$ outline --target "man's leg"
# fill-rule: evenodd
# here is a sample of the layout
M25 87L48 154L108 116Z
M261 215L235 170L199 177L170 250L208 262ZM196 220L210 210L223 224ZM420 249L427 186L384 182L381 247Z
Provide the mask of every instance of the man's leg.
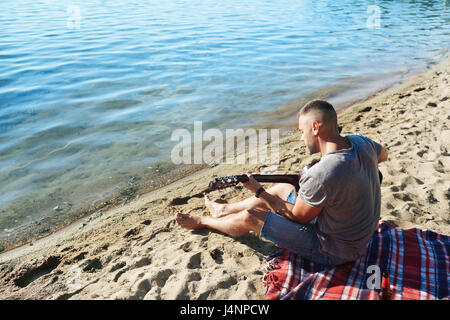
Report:
M183 213L177 213L176 218L177 223L183 228L192 230L195 229L202 229L206 228L219 231L234 237L242 236L246 234L250 231L253 231L259 235L259 233L264 222L265 217L267 213L267 209L257 208L251 208L253 209L244 210L240 212L219 217L201 216L195 216Z
M210 200L205 194L205 204L210 210L213 217L221 217L229 214L236 213L243 211L249 208L258 208L262 209L269 210L264 201L254 196L252 196L239 202L227 204L220 203ZM265 191L271 194L279 197L280 199L285 200L293 188L293 185L285 183L278 183Z
M254 208L240 212L220 217L201 216L197 216L181 213L177 213L176 220L181 227L187 229L200 229L207 228L219 231L234 237L242 236L246 234L250 231L254 231L257 235L271 241L279 247L288 249L312 261L322 264L333 264L328 256L320 251L320 246L318 238L313 226L307 224L302 225L280 216L273 212L258 208Z

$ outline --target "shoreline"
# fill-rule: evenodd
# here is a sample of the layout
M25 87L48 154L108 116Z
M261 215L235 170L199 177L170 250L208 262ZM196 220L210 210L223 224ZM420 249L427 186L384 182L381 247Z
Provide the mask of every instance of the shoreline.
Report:
M221 165L201 170L120 206L96 212L52 236L40 240L31 246L27 245L0 253L0 298L15 299L249 299L261 299L264 295L264 289L259 281L265 257L275 249L273 245L252 235L236 240L218 233L206 231L190 232L177 227L172 216L180 211L196 214L208 214L202 201L208 182L215 177L250 170L257 172L263 169L257 165ZM450 94L449 90L450 56L440 62L396 85L376 92L338 111L339 124L343 126L342 134L364 134L386 146L389 152L389 162L380 166L384 179L382 186L382 218L402 228L417 227L429 229L439 233L450 234L450 218L447 213L450 185L448 178L450 164L448 155L450 134ZM318 155L307 155L297 133L287 131L280 139L280 173L298 171ZM233 202L250 195L237 187L219 195L213 192L214 199ZM73 276L71 267L79 271L75 287L68 285Z
M81 206L71 213L53 218L49 215L43 218L18 227L17 232L3 238L0 242L0 256L9 251L32 244L70 227L71 225L88 218L100 210L108 210L146 194L167 186L181 179L193 175L198 171L208 168L208 164L197 165L197 170L193 164L182 170L173 165L164 169L156 175L139 172L131 177L139 178L137 182L128 183L124 182L112 188L118 190L109 196L100 198L88 205ZM405 82L410 78L424 72L440 62L430 61L425 69L419 68L410 70L405 73L397 72L393 75L402 74L396 81L392 76L390 85L371 91L366 89L363 94L359 94L359 99L348 94L356 89L350 87L336 91L319 90L319 95L323 94L321 98L329 101L336 106L338 112L366 101L381 93ZM281 118L276 120L277 125L270 123L271 115L263 122L254 125L249 128L277 128L288 131L296 125L295 111L292 115L285 115ZM314 94L310 93L279 106L283 113L292 114L292 109L297 109L308 100L313 98ZM168 160L161 160L152 165L158 168L167 166ZM56 218L57 222L44 222ZM442 55L441 61L446 60L446 55ZM337 103L332 102L337 99Z
M0 262L12 259L18 258L21 254L36 250L38 248L45 246L46 242L53 241L63 238L68 233L83 225L84 223L89 222L89 219L105 207L96 210L92 210L93 212L76 220L45 236L31 240L31 245L28 243L11 248L0 253ZM156 189L143 193L142 196L147 198L158 192L162 192L175 186L180 183L182 183L194 175L200 173L201 173L209 168L202 168L186 176L180 178L168 184ZM117 201L116 203L110 203L105 206L108 211L117 210L121 206L121 201ZM133 199L132 201L137 201L137 199Z

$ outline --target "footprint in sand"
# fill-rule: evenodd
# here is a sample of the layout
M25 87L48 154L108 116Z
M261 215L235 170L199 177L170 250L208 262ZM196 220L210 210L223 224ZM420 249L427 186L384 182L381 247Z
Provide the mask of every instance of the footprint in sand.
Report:
M399 99L403 99L403 98L411 96L411 93L407 93L403 95L401 94L399 95Z
M115 264L111 267L110 272L114 272L123 268L126 266L126 262L124 261L120 261L122 262L119 262Z
M57 268L61 261L60 257L56 256L50 256L41 264L37 267L31 267L25 270L24 272L14 279L14 284L20 288L24 288L39 278L48 274L52 272L56 268Z
M428 191L427 192L427 200L430 204L434 204L439 202L434 196L433 192L430 190Z
M188 252L192 251L192 242L187 242L183 244L180 246L180 250L181 248L184 252Z
M210 251L210 253L211 256L216 263L221 264L223 263L223 251L217 248L214 249Z
M196 269L201 268L202 258L202 254L203 253L199 252L191 256L188 261L187 266L188 269Z
M224 280L220 281L217 285L218 288L223 289L227 289L237 284L238 283L236 277L231 276Z
M129 238L136 235L140 232L140 227L135 227L131 229L126 232L123 237L125 238Z
M92 258L94 259L89 259L84 262L81 264L82 270L82 271L90 273L96 272L98 270L102 269L103 267L102 263L99 258Z
M170 269L165 269L159 271L155 274L138 282L134 289L135 293L130 296L131 299L143 299L153 289L151 288L157 287L161 288L165 285L169 278L173 275L173 271Z
M411 197L412 195L408 193L398 192L400 193L393 193L394 198L401 200L405 202L411 202L413 201Z
M137 261L132 265L131 269L135 269L143 267L151 264L152 262L151 258L149 257L143 257Z
M422 158L424 154L428 152L428 150L423 150L418 152L417 151L417 155Z
M82 260L85 259L86 255L89 253L87 252L81 252L70 258L65 261L64 264L73 264Z

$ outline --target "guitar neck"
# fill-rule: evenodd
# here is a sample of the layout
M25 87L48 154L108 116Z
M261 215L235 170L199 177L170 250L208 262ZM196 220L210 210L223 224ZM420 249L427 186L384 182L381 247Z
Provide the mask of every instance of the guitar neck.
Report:
M288 183L294 186L296 190L297 192L299 188L299 180L300 176L296 174L273 175L271 175L253 174L253 176L258 182L275 183ZM238 179L242 182L247 182L249 177L245 175L241 175Z

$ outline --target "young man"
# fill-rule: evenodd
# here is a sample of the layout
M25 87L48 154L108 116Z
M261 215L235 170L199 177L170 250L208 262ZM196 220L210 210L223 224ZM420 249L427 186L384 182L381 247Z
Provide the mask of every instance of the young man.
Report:
M331 265L336 265L355 260L363 254L370 239L376 229L379 220L381 195L377 164L387 159L387 152L381 145L361 135L341 136L338 129L337 114L332 105L325 101L315 100L308 103L300 110L298 127L302 133L302 139L311 153L321 152L321 160L301 176L298 196L290 184L277 184L266 191L248 172L249 182L243 185L256 195L237 203L221 204L212 201L205 197L205 202L212 212L212 216L197 216L181 213L177 213L176 220L181 227L188 229L210 228L237 237L244 235L251 231L273 242L279 247L288 249L314 262Z

